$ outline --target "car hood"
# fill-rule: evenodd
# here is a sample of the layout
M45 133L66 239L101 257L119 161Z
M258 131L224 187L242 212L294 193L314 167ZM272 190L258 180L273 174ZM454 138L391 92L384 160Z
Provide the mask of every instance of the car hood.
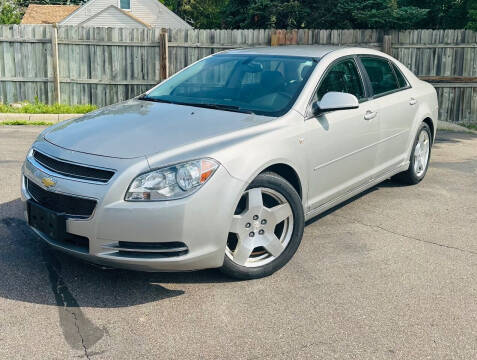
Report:
M103 108L76 119L58 123L47 130L43 136L49 142L60 147L75 151L104 156L122 158L131 158L160 153L223 135L232 133L271 121L274 118L249 114L163 103L158 103L134 99L128 101Z

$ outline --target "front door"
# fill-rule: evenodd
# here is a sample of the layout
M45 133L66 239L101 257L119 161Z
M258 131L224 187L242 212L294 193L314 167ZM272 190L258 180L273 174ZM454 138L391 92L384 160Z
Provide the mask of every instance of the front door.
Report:
M307 152L309 171L309 210L316 208L348 192L369 180L375 174L376 154L376 145L379 138L379 129L378 125L379 115L377 106L374 101L367 101L365 89L354 58L349 57L332 64L322 79L314 97L313 101L319 101L328 92L333 91L350 93L356 96L360 102L359 109L333 111L305 120L305 141Z

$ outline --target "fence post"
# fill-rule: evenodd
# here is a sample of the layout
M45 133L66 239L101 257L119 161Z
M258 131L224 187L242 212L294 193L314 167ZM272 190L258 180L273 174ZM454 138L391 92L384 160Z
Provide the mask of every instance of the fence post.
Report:
M60 92L59 66L58 45L58 32L57 25L53 24L51 35L52 57L52 67L54 90L54 98L55 102L59 104L61 99Z
M389 55L392 55L392 36L389 35L385 35L383 38L383 52Z
M273 29L271 33L271 46L278 46L278 37L277 30L275 29Z
M160 81L162 81L168 78L169 73L168 50L168 30L162 27L159 40L160 46Z

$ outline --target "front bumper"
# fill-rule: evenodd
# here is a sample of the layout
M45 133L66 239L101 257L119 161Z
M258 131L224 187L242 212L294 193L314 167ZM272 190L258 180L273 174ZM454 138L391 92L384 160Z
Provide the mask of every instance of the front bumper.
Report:
M184 271L220 267L224 259L226 241L234 209L243 190L244 183L230 176L222 165L207 183L198 191L190 196L180 200L151 202L124 202L124 195L130 183L136 175L149 169L145 158L129 159L107 159L93 155L72 152L43 142L33 145L39 150L51 156L84 164L92 164L109 167L117 170L112 179L106 184L96 184L60 176L43 167L29 156L26 160L22 169L22 199L25 203L31 197L26 186L27 179L46 190L40 179L47 177L55 181L54 192L75 196L95 199L97 204L92 216L86 219L66 218L66 232L89 239L89 247L81 249L76 246L58 242L37 230L32 228L37 235L53 247L88 261L106 266L145 271ZM187 246L187 251L177 256L164 257L150 252L119 252L115 250L119 242L162 243L180 242Z

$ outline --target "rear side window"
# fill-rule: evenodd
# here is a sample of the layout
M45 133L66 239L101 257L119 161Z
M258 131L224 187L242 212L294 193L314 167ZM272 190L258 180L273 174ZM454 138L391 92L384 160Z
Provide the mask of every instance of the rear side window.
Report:
M323 79L317 92L315 95L314 101L320 101L323 96L328 92L340 92L349 93L356 96L359 99L364 98L364 89L363 84L355 63L353 59L347 59L333 65Z
M398 80L399 88L404 88L408 87L408 83L404 76L398 67L394 64L392 64L394 70L397 78Z
M400 88L393 70L387 60L373 57L362 57L361 60L370 80L373 89L374 95L378 95L382 94L399 89Z

